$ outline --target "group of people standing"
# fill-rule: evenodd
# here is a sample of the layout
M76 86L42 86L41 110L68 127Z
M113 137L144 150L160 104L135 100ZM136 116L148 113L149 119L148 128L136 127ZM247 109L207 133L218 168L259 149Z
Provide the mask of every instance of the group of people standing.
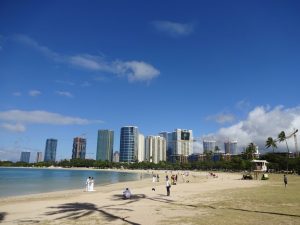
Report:
M93 191L94 191L94 178L92 177L88 177L86 181L86 191L90 192Z

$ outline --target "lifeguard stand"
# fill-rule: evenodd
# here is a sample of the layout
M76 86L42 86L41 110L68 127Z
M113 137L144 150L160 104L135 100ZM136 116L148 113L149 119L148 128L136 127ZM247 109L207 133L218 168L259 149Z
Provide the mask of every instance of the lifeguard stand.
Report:
M262 174L266 172L267 170L267 163L269 163L265 160L253 160L250 162L254 164L254 170L253 168L254 175L254 179L256 179L257 180L260 173L262 173Z

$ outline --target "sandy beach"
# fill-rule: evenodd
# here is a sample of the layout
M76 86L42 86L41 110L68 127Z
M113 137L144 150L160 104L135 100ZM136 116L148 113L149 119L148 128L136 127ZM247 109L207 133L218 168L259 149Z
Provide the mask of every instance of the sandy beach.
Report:
M206 172L193 172L185 179L190 181L185 183L181 175L178 176L178 181L177 185L171 185L171 196L166 196L165 179L165 171L154 172L160 174L160 182L153 183L151 178L140 181L127 182L103 186L95 186L95 192L87 192L80 190L65 191L5 198L1 198L0 208L1 218L0 223L5 224L166 224L171 219L179 217L182 218L199 217L206 214L209 207L210 203L217 200L212 197L211 193L220 192L226 193L226 190L248 188L254 187L264 184L260 181L248 181L240 180L242 174L222 173L218 174L218 178L214 178ZM130 188L133 194L132 198L128 200L122 199L122 192L126 186ZM153 186L155 186L155 191L151 191ZM210 198L205 196L210 193Z

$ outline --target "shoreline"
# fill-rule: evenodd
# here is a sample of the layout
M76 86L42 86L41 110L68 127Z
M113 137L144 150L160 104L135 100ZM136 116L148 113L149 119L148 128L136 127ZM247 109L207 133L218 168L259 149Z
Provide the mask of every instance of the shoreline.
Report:
M202 200L205 200L205 195L211 193L240 188L247 188L256 187L265 183L258 181L250 181L240 180L240 174L224 173L218 173L218 178L209 177L207 172L191 172L188 183L184 182L181 176L179 176L177 185L172 185L171 190L171 196L166 196L165 179L165 171L154 171L160 175L160 182L153 183L151 178L135 181L122 182L105 186L95 185L95 192L86 192L82 189L71 191L63 191L21 196L10 197L5 199L1 199L0 204L1 212L5 213L5 219L0 223L7 224L30 224L34 221L39 221L35 223L48 224L115 224L120 225L125 223L127 219L129 224L145 224L156 224L170 217L183 215L188 216L189 210L181 208L191 208L196 202L200 194ZM122 199L122 192L127 186L132 192L132 198L128 200ZM79 217L77 223L74 223L75 212L84 215ZM156 190L152 191L153 186ZM110 215L108 219L106 215ZM168 175L172 174L169 171Z
M128 169L107 169L85 168L66 168L54 167L48 168L26 167L0 167L1 168L34 169L56 170L87 171L104 171L126 173L147 174L150 176L153 174L159 174L161 181L165 181L165 174L169 175L175 174L179 174L179 179L182 179L180 174L186 171L180 170L146 170L136 169L132 170ZM0 201L8 201L13 200L11 201L26 199L30 198L35 199L49 197L70 196L86 192L84 188L76 188L72 189L56 190L45 192L24 194L18 195L13 196L13 195L0 197ZM152 177L148 177L150 178L145 178L136 180L126 181L119 181L115 183L111 183L95 184L95 190L101 190L106 187L108 188L117 186L118 187L123 184L130 183L136 183L134 182L145 183L142 181L147 181L147 183L152 183ZM202 177L207 177L209 172L210 171L194 171L186 170L190 174L189 178ZM218 174L230 174L234 175L241 174L240 172L233 172L229 173L225 172L218 172Z
M112 169L106 169L86 168L67 168L53 167L49 168L29 167L0 167L1 170L1 168L10 169L29 169L50 170L56 170L77 171L88 171L109 172L124 173L145 174L152 175L146 170L140 170ZM61 190L57 189L50 191L31 193L26 193L18 195L16 195L0 196L0 200L2 201L10 199L18 198L22 198L28 196L34 197L36 196L49 195L57 193L62 193L67 192L72 193L76 193L81 191L84 190L84 186L83 188L62 188ZM109 183L110 182L99 184L95 183L95 188L100 187L102 187L116 184L120 183L124 183L134 181L139 181L139 179L135 180L125 181L120 181ZM147 178L143 177L142 180L149 179L151 177Z

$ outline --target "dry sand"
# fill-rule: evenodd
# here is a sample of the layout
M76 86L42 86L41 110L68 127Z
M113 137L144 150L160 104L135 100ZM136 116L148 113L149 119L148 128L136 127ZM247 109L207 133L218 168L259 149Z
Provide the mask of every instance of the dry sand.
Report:
M84 190L66 191L6 198L0 199L0 223L5 224L168 224L169 219L179 218L184 219L189 217L200 218L203 214L207 213L206 208L210 208L209 204L218 200L211 197L207 198L205 194L210 194L216 192L223 192L226 196L226 190L238 188L248 188L257 186L263 183L259 181L250 181L240 180L242 174L236 173L218 173L218 178L214 178L210 176L205 172L191 172L188 178L189 183L184 182L181 175L178 176L178 181L177 185L171 185L171 196L166 196L165 179L165 171L154 172L160 174L160 182L152 183L152 179L147 179L140 181L127 182L103 186L95 186L95 192L85 192ZM122 199L122 192L127 187L131 188L133 195L132 199L126 200ZM156 191L151 190L155 184ZM187 224L184 221L177 224Z

